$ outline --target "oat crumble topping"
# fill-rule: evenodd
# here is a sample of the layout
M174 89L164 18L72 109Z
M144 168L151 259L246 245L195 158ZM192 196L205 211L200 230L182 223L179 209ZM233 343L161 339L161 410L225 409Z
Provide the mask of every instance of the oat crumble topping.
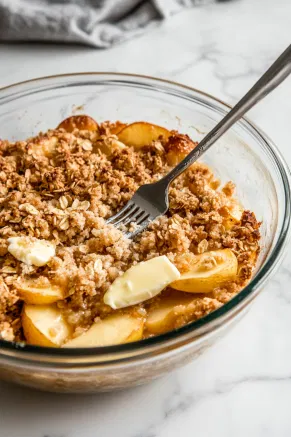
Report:
M57 307L61 309L64 317L72 328L72 336L77 337L89 328L94 322L115 311L103 303L103 295L115 279L132 265L165 254L181 273L188 271L195 255L226 248L231 249L237 258L239 267L236 279L206 294L193 294L193 300L186 310L183 306L176 308L172 328L176 328L205 315L221 306L241 290L250 279L259 253L259 224L253 212L243 211L240 220L232 219L231 208L236 205L234 184L229 182L221 188L219 181L208 167L201 163L195 163L171 185L169 194L170 204L169 213L157 220L133 241L126 238L122 231L106 223L106 219L117 212L132 196L140 185L158 180L170 170L195 144L185 135L172 131L169 138L161 138L140 148L129 147L123 144L116 133L123 124L106 122L95 128L94 124L78 127L78 123L70 127L54 129L25 141L9 142L0 140L0 337L10 341L25 341L21 322L22 300L18 292L19 284L24 280L35 280L39 283L60 286L64 291L64 299L57 302ZM18 261L8 250L8 239L16 236L24 236L51 241L56 246L56 253L45 266L39 267ZM182 296L190 294L167 288L157 297L119 311L134 314L146 318L149 311L158 306L166 296ZM209 255L204 268L211 268L217 261ZM152 335L145 329L144 337Z

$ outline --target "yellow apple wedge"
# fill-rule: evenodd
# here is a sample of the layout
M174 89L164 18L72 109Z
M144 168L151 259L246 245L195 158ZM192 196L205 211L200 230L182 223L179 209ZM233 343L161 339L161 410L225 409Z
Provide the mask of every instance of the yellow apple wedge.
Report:
M24 304L22 315L22 323L24 335L28 344L49 347L60 347L71 334L71 330L70 328L63 318L59 309L53 305L32 305Z
M73 348L84 347L91 347L106 346L131 342L139 340L142 338L144 322L142 318L138 318L130 315L131 314L113 314L93 324L87 332L65 343L63 347Z
M103 153L108 157L109 157L115 152L119 152L122 150L126 148L126 147L121 141L111 138L113 139L109 139L105 142L101 141L98 141L94 144L93 151L95 153L99 150Z
M120 122L116 122L114 126L110 128L110 133L116 135L128 125Z
M162 138L167 139L171 134L171 132L164 128L157 125L152 124L145 122L135 122L127 126L119 132L117 134L119 140L128 146L132 146L138 148L148 145L152 143L152 141L157 140L162 137Z
M58 126L58 129L62 128L63 129L67 132L71 132L75 129L93 131L98 131L98 125L96 121L92 118L86 115L74 115L76 116L71 116L62 121Z
M54 136L50 136L52 137L44 138L39 138L41 139L36 138L33 142L29 143L28 148L28 153L31 153L36 156L44 156L48 158L52 158L55 153L58 142L58 138Z
M173 326L176 319L178 315L185 314L190 303L193 302L193 297L182 296L180 297L165 297L161 302L159 306L149 311L145 324L145 328L149 333L156 334L160 334L169 331Z
M238 265L237 259L233 252L229 249L218 250L204 253L200 255L197 255L193 264L188 272L181 274L181 278L170 284L171 287L177 290L193 293L208 293L213 291L217 287L223 286L227 282L235 279L236 275L237 275Z
M232 203L227 207L228 211L228 213L222 222L226 230L231 230L234 226L239 224L243 213L244 209L237 201L232 201Z
M166 145L165 144L166 156L167 161L170 166L175 166L181 161L195 148L198 143L192 141L188 135L180 134L176 132L172 132Z
M19 297L24 300L25 303L36 305L50 304L65 298L64 293L64 289L60 286L47 283L46 281L42 282L39 280L25 279L15 283L18 293Z

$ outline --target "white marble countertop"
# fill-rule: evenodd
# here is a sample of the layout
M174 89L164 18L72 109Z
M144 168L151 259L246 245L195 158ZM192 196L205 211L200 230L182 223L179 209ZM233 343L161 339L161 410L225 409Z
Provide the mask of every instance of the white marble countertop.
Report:
M256 301L249 313L230 334L195 362L149 385L116 393L84 396L48 394L0 383L0 437L93 437L97 436L116 437L173 437L178 435L206 437L291 437L291 293L290 289L291 271L291 255L287 255L283 266ZM235 102L291 41L291 0L241 0L192 9L175 16L161 26L134 40L107 51L99 51L81 46L8 44L0 45L0 86L35 77L60 73L90 71L110 71L131 72L169 78L202 89L230 103ZM251 112L250 117L275 141L291 165L291 77L264 102Z

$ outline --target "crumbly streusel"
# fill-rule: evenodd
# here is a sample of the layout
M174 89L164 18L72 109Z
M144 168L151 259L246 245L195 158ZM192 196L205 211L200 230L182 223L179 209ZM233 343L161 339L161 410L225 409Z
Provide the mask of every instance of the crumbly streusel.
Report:
M140 185L158 180L169 171L177 153L186 153L191 139L174 131L168 139L155 141L137 150L131 147L121 147L115 132L118 124L104 123L95 131L73 129L71 133L61 129L51 130L28 140L15 142L0 141L0 336L7 340L23 340L20 315L23 304L17 293L17 282L25 278L37 278L45 283L61 284L66 290L66 299L57 304L74 330L75 337L87 329L94 321L114 311L103 303L103 295L115 278L135 263L165 254L181 272L187 271L193 255L222 248L230 248L238 258L239 272L236 280L205 295L196 294L186 313L178 314L173 327L177 327L203 316L221 306L239 292L250 279L259 251L259 225L253 213L244 210L241 220L231 226L226 225L230 219L230 206L234 201L235 186L231 181L220 189L220 183L206 165L198 162L172 183L169 194L170 208L167 214L156 221L133 241L127 239L121 231L104 221L120 209L131 197ZM8 238L20 235L35 237L52 241L56 246L56 256L44 267L29 266L15 259L8 251ZM121 311L135 312L146 317L147 311L158 305L165 295L176 292L166 289L157 297Z

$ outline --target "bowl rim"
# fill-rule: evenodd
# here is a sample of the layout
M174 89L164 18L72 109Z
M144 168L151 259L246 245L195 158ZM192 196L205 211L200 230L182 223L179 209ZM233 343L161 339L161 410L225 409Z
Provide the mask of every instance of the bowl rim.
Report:
M242 123L247 130L259 137L264 147L269 153L280 174L284 191L284 215L276 244L271 250L269 257L247 286L229 301L218 309L199 319L177 329L149 338L130 343L103 347L83 348L51 348L12 342L0 339L0 356L12 356L15 351L15 358L20 358L19 351L22 359L26 354L30 359L35 360L41 355L52 358L73 358L91 357L90 364L94 363L94 358L112 354L118 359L119 353L124 357L127 352L138 353L142 350L146 352L148 348L177 341L190 334L197 333L190 338L193 341L213 330L210 323L214 322L214 330L220 320L230 318L234 309L238 312L254 298L256 290L265 282L280 262L290 234L291 201L290 170L280 151L265 133L245 116L237 123ZM136 80L153 81L157 86L168 85L179 89L183 92L189 91L211 100L213 104L219 104L224 111L233 107L210 94L190 86L173 81L145 75L127 73L105 72L80 72L39 77L11 84L0 88L0 105L2 99L9 98L9 91L25 85L31 85L52 80L90 76L111 76L115 78ZM106 360L100 362L105 365Z

